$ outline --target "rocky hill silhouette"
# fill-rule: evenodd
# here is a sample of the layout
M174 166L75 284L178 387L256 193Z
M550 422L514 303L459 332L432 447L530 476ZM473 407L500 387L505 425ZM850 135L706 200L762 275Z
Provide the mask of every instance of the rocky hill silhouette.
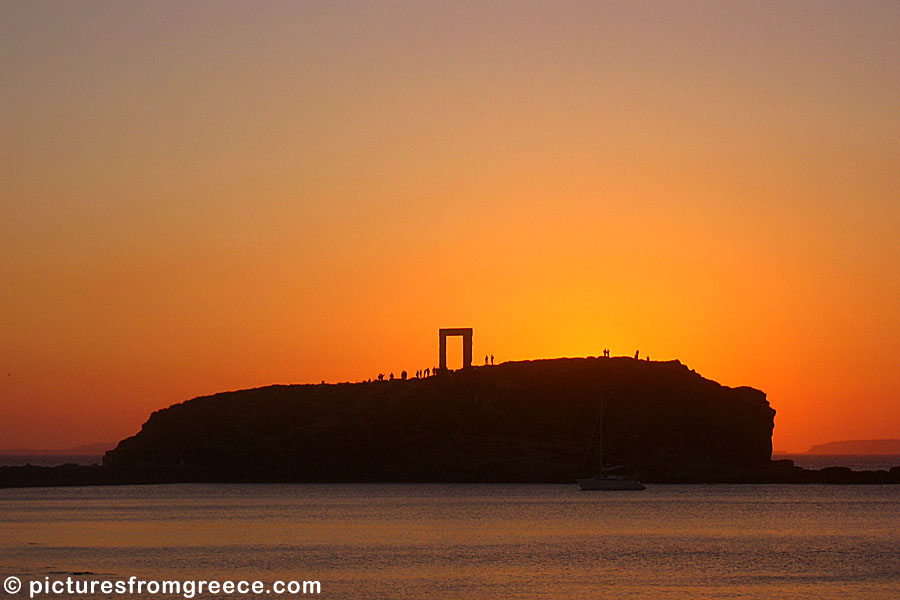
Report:
M723 473L759 468L769 464L774 413L763 392L748 387L728 388L700 376L677 361L653 362L624 358L585 358L512 362L490 367L475 367L422 379L336 384L276 386L199 397L153 413L137 435L124 440L104 458L109 467L159 466L179 467L201 481L284 481L288 482L451 481L492 482L521 481L573 481L578 474L603 396L603 452L606 463L627 464L637 476L655 480L678 479L687 474L721 477ZM599 467L596 454L588 457L588 466Z

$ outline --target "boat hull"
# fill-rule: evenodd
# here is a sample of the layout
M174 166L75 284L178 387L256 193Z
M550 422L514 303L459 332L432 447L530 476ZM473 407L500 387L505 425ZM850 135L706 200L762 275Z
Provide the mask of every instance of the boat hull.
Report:
M583 491L616 491L639 490L646 490L645 486L639 482L630 479L594 478L587 478L583 479L577 479L577 482Z

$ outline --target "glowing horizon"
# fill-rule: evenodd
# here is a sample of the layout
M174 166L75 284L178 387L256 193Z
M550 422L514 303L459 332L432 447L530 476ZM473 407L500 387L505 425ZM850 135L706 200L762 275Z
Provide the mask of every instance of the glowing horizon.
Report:
M900 315L895 302L900 283L900 143L900 7L896 3L753 5L737 3L409 4L228 3L43 5L11 1L0 6L1 64L5 72L0 224L0 448L68 447L132 436L153 411L196 396L269 384L350 381L435 366L438 327L474 327L474 361L493 353L498 361L640 352L656 360L677 359L710 380L762 389L776 410L775 449L797 451L832 440L900 438Z

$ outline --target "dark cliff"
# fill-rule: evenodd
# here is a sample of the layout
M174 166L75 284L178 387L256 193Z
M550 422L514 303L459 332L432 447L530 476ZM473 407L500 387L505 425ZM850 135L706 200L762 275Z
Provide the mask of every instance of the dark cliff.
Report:
M700 376L678 362L652 362L623 358L586 358L516 362L468 369L429 378L366 383L279 386L225 393L193 399L153 413L137 435L122 441L105 459L108 468L176 468L180 479L204 481L294 481L298 482L361 481L472 481L571 482L578 473L603 399L603 451L606 464L628 464L633 472L648 481L727 480L770 465L774 411L761 391L746 387L728 388ZM596 441L588 459L589 469L598 465Z

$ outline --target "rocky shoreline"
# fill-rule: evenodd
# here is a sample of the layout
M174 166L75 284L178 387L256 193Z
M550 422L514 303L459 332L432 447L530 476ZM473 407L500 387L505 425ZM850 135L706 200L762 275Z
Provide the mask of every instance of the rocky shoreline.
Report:
M510 480L494 482L458 480L400 480L388 481L370 480L348 481L341 480L295 481L244 481L209 479L187 468L170 466L108 467L97 465L87 466L70 464L53 467L33 466L0 467L0 487L50 487L136 485L185 483L499 483L535 483L574 484L574 479L539 480ZM833 467L817 470L804 469L794 466L791 461L781 460L756 471L712 472L674 472L665 477L643 478L645 484L818 484L841 485L900 485L900 465L889 470L857 471L842 467Z

